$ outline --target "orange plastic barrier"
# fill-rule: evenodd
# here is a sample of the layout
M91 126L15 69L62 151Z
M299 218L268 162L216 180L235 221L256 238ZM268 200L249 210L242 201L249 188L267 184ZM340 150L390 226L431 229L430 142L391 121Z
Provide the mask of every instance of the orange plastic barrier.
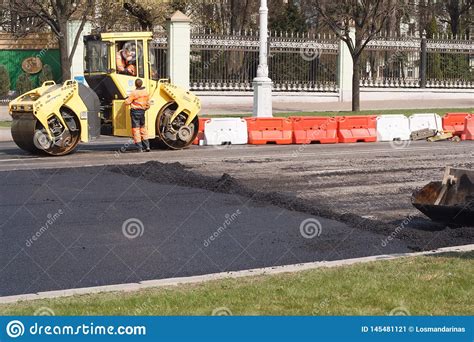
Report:
M294 141L295 144L309 144L313 143L330 144L338 143L338 138L337 131L338 123L335 118L323 117L290 117L293 123Z
M472 115L467 116L465 120L465 126L464 131L462 135L462 140L474 140L474 114L470 114Z
M204 140L204 135L205 123L210 119L208 118L199 118L199 131L197 136L193 143L193 145L199 145L199 142L200 140Z
M377 142L377 132L376 128L377 124L377 116L347 116L345 117L337 117L338 125L338 137L340 143L373 142Z
M282 118L247 118L249 140L249 144L257 145L272 144L285 145L293 143L293 137L292 122L290 119Z
M455 135L460 136L463 134L465 127L465 120L468 115L469 117L469 113L448 113L442 118L443 124L443 130L454 134Z

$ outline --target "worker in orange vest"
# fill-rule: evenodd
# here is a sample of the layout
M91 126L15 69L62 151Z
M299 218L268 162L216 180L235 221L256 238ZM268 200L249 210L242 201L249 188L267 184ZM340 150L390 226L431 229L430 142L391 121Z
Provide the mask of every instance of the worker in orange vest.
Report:
M146 128L146 123L145 116L146 110L148 110L150 106L149 94L145 88L143 87L143 83L141 79L137 79L135 82L135 89L126 100L125 103L131 107L131 111L132 131L134 142L137 147L139 152L150 152L150 145Z
M136 76L136 69L134 65L133 66L133 61L134 59L132 54L129 49L125 48L121 50L119 50L116 54L116 59L117 71L121 74L127 74L132 76Z

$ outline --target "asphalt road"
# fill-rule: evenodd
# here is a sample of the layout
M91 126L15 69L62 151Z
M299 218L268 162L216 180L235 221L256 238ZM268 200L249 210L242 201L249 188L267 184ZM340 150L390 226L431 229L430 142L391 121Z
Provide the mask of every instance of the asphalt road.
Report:
M245 145L239 146L231 146L201 147L193 146L189 149L181 151L164 151L160 150L145 154L139 154L131 152L121 153L122 149L129 144L127 139L104 137L93 143L80 145L78 151L74 154L58 158L32 156L21 150L12 142L0 142L0 171L21 170L27 170L35 168L53 168L132 164L141 163L151 160L155 160L163 162L180 162L193 167L208 163L219 163L229 161L244 162L258 160L279 162L285 160L291 163L303 162L315 159L322 162L336 158L341 158L359 156L366 156L389 155L394 158L399 158L407 155L422 156L428 153L435 153L439 155L442 163L442 156L449 155L453 156L458 152L466 153L474 161L474 142L467 141L460 144L442 143L412 142L409 146L395 147L388 143L317 145L298 145L278 146L274 145L260 146Z
M446 245L460 244L474 241L474 229L432 231L425 226L431 224L420 214L410 222L421 222L423 228L395 230L397 224L413 211L407 207L411 188L440 177L445 164L472 167L474 142L432 144L414 143L408 146L394 147L389 144L274 146L195 147L184 151L158 151L147 154L121 153L120 149L126 140L105 138L101 143L81 146L79 153L61 158L34 157L23 153L11 143L0 143L0 296L70 288L122 283L322 260L332 260L379 254L387 254ZM373 229L345 220L317 216L310 210L295 210L287 205L256 200L244 195L211 191L203 186L184 186L173 173L177 171L166 164L180 161L196 175L222 176L225 172L257 193L273 191L294 196L310 204L309 209L328 202L343 214L354 213L388 225L381 228L376 223ZM155 159L165 164L139 164ZM389 243L382 244L392 232L397 232ZM113 172L106 165L120 165ZM169 175L169 181L162 181L164 175Z

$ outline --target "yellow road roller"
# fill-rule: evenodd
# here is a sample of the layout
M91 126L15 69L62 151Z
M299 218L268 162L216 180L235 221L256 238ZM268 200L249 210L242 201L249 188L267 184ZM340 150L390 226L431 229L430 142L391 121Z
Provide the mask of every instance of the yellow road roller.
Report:
M146 124L149 137L153 145L176 150L183 149L192 144L198 134L199 126L198 114L201 108L200 100L195 95L184 89L172 84L167 79L160 79L159 63L157 58L158 50L153 42L153 34L149 32L137 32L129 33L121 32L86 36L84 40L85 46L85 76L88 86L73 80L58 84L52 81L45 82L42 86L18 97L8 105L12 116L12 136L16 144L22 149L34 154L44 153L54 156L66 155L74 151L80 142L86 143L97 138L102 134L120 137L131 137L130 107L125 105L125 100L134 89L135 79L140 78L150 94L150 102L151 106L146 115Z

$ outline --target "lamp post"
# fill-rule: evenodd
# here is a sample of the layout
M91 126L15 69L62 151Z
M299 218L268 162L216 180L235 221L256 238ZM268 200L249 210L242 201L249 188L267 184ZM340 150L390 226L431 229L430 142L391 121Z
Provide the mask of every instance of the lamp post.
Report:
M259 38L260 42L259 53L259 65L257 71L257 77L253 80L254 90L254 94L253 117L272 117L272 88L273 84L271 79L269 78L268 57L268 11L267 0L261 0L261 4L259 12L260 14L260 31Z

